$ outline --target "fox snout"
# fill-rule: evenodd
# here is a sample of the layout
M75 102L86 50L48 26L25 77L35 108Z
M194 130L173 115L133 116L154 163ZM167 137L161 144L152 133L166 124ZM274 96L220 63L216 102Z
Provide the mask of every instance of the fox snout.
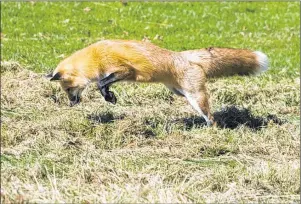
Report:
M77 104L79 104L81 100L80 96L76 95L74 96L70 96L68 97L70 102L69 106L70 104L70 107L72 107Z
M83 90L84 89L74 88L68 88L65 90L68 96L68 98L70 102L69 106L70 104L70 108L71 107L81 102L81 94Z

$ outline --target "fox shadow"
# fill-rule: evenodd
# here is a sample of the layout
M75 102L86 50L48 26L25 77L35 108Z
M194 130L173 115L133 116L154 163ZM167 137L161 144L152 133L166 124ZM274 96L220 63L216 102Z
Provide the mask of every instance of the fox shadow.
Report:
M286 122L280 119L276 116L270 114L266 116L256 116L252 115L250 110L245 108L239 108L235 106L229 106L222 109L213 113L214 121L216 122L216 126L220 128L227 129L235 129L242 125L246 126L253 130L258 130L267 126L268 123L272 121L273 123L281 125ZM182 125L187 130L194 128L199 128L206 127L207 123L203 117L193 116L194 117L182 118L177 119L167 122L166 128L170 127L174 124ZM87 119L96 124L104 124L113 123L118 120L121 120L125 118L124 114L116 116L109 112L97 114L91 114L87 116ZM158 126L157 122L150 122L147 120L142 123L148 127L154 128Z
M274 115L260 116L256 116L252 115L249 109L243 108L239 108L235 106L231 106L224 108L219 111L213 113L214 121L216 122L216 126L220 128L235 129L242 125L244 125L248 127L253 130L258 130L267 126L267 124L271 121L276 124L282 125L285 121L283 121L276 116ZM206 126L206 120L201 117L188 117L190 118L185 118L177 120L177 122L181 123L184 125L187 130L191 129L194 127L202 127Z
M112 123L116 120L120 120L124 118L125 116L126 115L121 115L116 117L116 116L112 115L114 114L110 112L105 112L107 113L97 114L91 114L87 116L87 119L94 123L100 123L105 124Z

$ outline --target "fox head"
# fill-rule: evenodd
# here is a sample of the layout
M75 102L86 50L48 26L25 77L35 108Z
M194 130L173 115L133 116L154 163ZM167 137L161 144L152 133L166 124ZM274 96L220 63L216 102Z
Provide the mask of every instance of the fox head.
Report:
M57 68L50 74L46 76L51 79L49 80L52 81L58 81L60 84L62 88L67 94L70 102L70 106L73 106L81 102L81 95L84 89L85 89L89 82L89 80L72 65L70 64L62 63L64 64L59 64Z

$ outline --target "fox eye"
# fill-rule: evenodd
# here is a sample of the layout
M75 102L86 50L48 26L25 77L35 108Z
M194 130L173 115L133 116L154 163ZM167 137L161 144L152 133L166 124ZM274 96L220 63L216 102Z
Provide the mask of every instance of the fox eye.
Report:
M67 92L70 92L71 90L70 86L69 88L66 89Z

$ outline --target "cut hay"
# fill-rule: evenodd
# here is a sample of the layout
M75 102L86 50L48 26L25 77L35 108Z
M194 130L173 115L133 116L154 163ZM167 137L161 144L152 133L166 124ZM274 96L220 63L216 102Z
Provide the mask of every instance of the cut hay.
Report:
M44 77L45 73L38 74L23 68L17 63L1 62L1 199L2 203L31 202L35 203L76 202L113 203L122 202L134 203L243 202L299 202L300 184L300 164L299 85L288 79L274 80L251 78L222 79L207 83L211 94L212 111L219 127L206 127L184 98L174 96L164 86L157 84L132 84L124 83L113 86L112 90L116 95L118 101L116 105L108 104L101 96L95 85L91 85L84 93L82 103L72 108L68 107L68 99L57 83L52 83Z
M8 72L15 72L23 70L23 69L19 63L11 61L1 61L1 73Z

